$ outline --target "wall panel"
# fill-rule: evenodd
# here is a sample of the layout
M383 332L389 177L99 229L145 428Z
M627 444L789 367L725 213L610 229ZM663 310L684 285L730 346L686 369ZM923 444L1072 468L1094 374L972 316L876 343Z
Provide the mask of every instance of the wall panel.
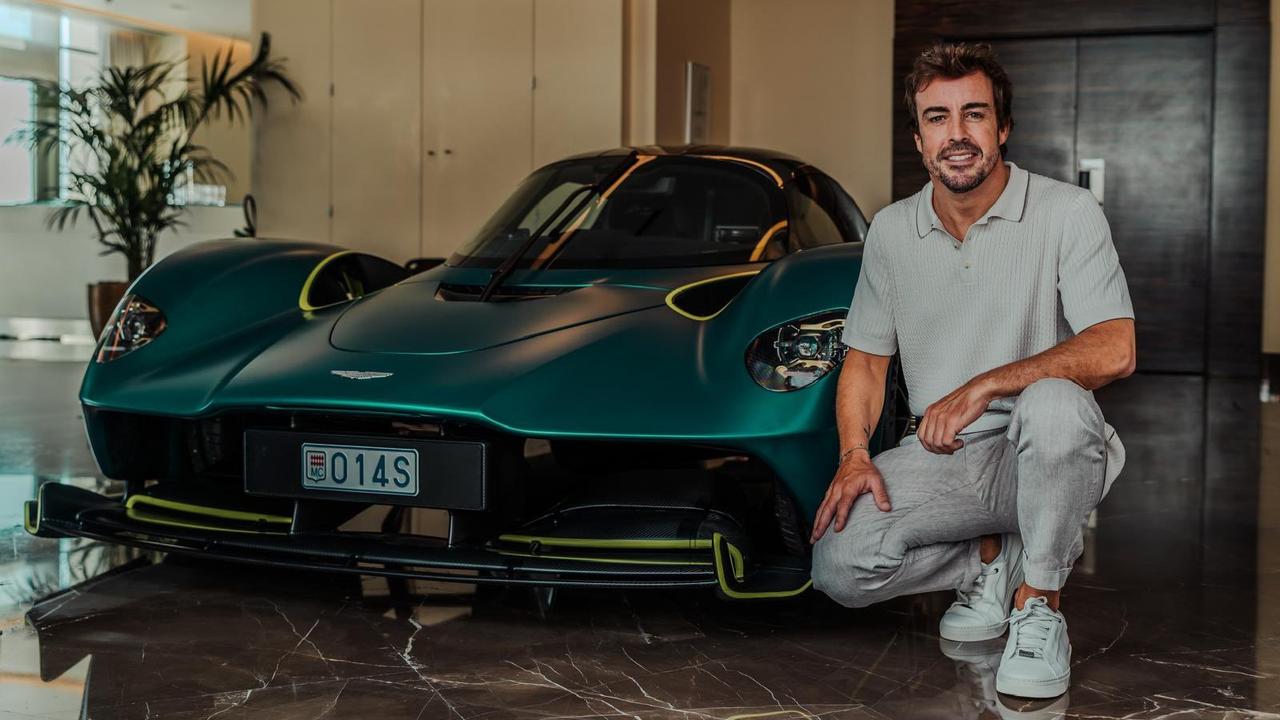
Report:
M535 167L581 152L617 147L622 141L622 0L535 0L534 73L537 78L533 122L533 163Z
M252 169L252 190L258 205L259 235L327 242L330 238L331 98L329 94L332 64L332 27L331 0L273 0L254 3L254 32L271 32L273 54L287 58L287 71L304 93L303 101L293 105L279 89L270 89L270 114L255 118Z
M333 241L402 262L418 255L421 232L421 178L422 174L421 85L421 0L379 0L374 5L364 0L333 0L333 83L332 167Z
M1267 197L1267 168L1263 159L1267 155L1268 117L1258 98L1266 97L1269 85L1267 64L1258 60L1269 56L1271 35L1266 24L1220 26L1217 31L1215 78L1212 226L1212 249L1208 331L1209 366L1215 374L1252 375L1259 373L1262 347L1259 312L1263 302L1264 246L1258 231L1265 226Z
M473 235L531 169L533 150L533 114L534 0L426 0L424 18L424 72L422 77L425 118L422 201L424 224L421 256L445 258Z

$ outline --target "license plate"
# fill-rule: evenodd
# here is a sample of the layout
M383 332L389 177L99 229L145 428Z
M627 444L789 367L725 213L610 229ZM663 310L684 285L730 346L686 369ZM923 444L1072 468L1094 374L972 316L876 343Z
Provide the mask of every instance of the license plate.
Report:
M416 449L304 443L302 447L302 484L304 489L416 496L419 490L418 453Z

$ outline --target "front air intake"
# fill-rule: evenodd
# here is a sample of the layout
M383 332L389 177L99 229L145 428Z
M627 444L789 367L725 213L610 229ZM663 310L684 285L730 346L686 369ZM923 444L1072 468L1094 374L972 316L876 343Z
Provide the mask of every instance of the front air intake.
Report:
M759 271L744 272L702 280L673 290L667 297L667 304L677 312L694 320L708 320L721 312L741 292Z
M571 286L500 286L490 297L490 301L528 300L556 296L579 288ZM484 285L470 285L446 283L440 283L434 296L439 301L478 301L483 290Z

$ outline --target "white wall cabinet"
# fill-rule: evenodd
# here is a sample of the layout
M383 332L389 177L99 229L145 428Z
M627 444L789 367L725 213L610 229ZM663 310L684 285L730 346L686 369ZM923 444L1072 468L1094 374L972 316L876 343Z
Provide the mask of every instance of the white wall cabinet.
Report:
M623 11L621 2L594 0L535 0L534 55L534 73L537 79L536 100L533 110L534 166L538 167L570 155L588 150L620 145L622 135Z
M422 94L428 120L424 140L426 151L422 187L423 227L422 256L445 257L470 237L532 169L533 59L534 0L425 0L424 34L426 55Z
M423 104L420 97L422 69L422 0L333 0L332 179L332 241L400 261L417 255L421 234L419 203L420 180L423 169L422 152Z
M292 105L285 94L271 89L269 113L254 116L251 190L257 202L259 235L329 242L331 238L329 211L331 198L331 146L332 18L331 5L310 0L259 0L252 5L254 30L270 32L273 55L287 57L287 72L304 93L304 101Z
M259 202L259 235L324 241L370 251L400 262L415 256L446 257L469 238L534 167L573 153L615 146L621 143L622 91L622 0L257 0L254 10L255 30L272 33L274 54L287 58L287 72L300 82L307 99L293 108L282 98L273 98L271 112L255 120L254 193Z

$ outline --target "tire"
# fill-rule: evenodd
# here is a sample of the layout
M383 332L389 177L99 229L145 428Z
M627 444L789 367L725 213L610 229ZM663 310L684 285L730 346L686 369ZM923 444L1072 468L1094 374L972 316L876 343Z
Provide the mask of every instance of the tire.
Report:
M780 536L784 548L788 555L799 557L807 557L810 552L810 547L807 541L808 533L808 523L801 518L795 502L790 493L782 483L774 481L774 509Z

